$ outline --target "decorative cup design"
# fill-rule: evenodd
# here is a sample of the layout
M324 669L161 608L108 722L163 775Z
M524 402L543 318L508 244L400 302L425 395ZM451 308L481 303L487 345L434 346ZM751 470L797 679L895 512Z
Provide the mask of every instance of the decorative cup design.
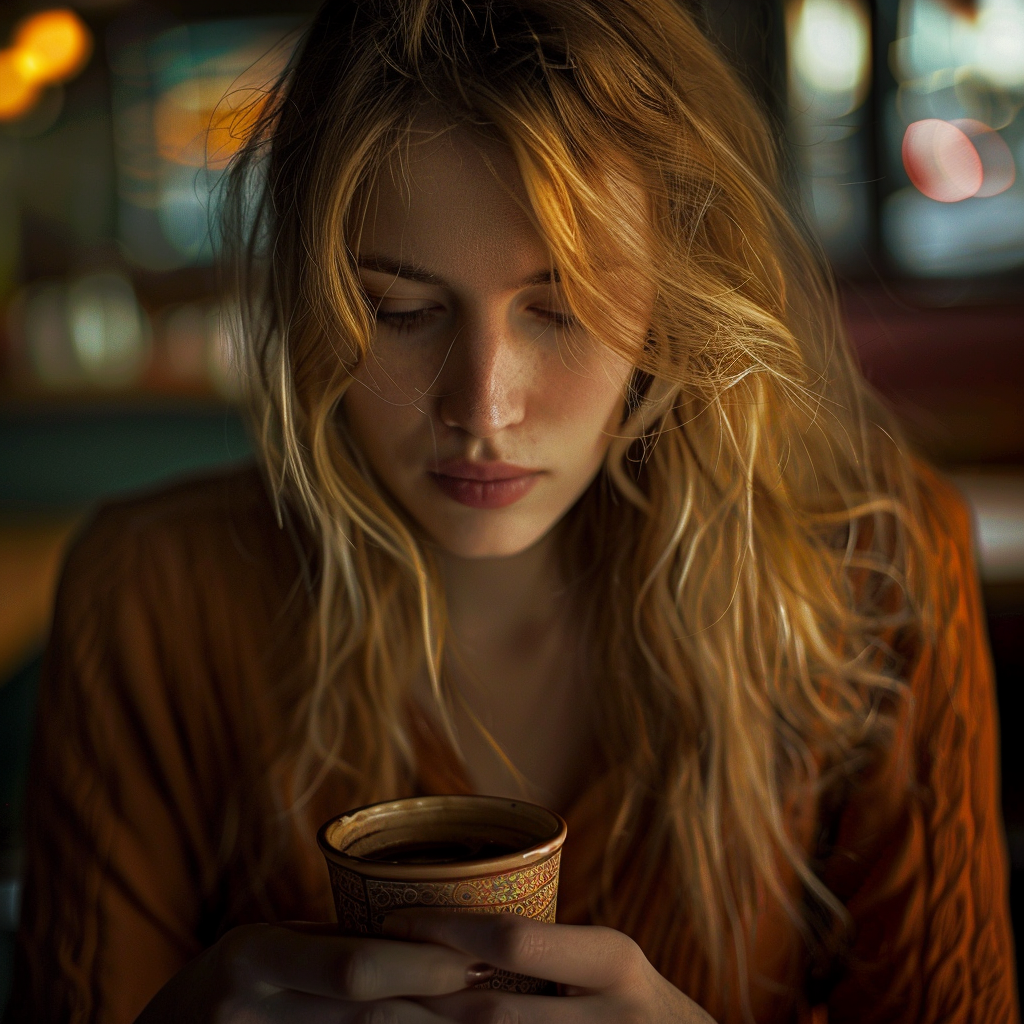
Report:
M536 805L497 797L455 795L402 799L357 809L328 821L318 830L317 842L327 862L339 925L350 934L380 935L384 918L393 911L410 907L434 907L468 912L511 913L547 922L555 920L561 848L566 835L566 823L556 814ZM547 981L499 970L484 986L523 993L555 994L556 986Z

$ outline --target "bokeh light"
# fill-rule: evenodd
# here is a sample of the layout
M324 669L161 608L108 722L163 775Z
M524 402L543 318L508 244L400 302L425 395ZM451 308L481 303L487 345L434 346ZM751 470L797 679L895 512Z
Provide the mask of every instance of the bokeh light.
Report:
M15 120L28 111L35 103L39 93L38 87L25 77L14 49L0 50L0 121Z
M73 10L64 8L45 11L27 17L16 28L14 38L15 57L26 80L37 85L51 84L63 81L79 72L88 60L92 49L92 34Z
M907 128L902 145L903 164L912 183L922 194L940 202L959 202L972 197L992 197L1009 189L1015 181L1015 165L1012 153L998 133L983 123L973 119L959 119L948 121L933 118L914 122Z
M870 66L870 23L867 11L859 0L803 0L790 11L790 57L792 70L810 89L844 97L843 113L856 107L862 102L869 86Z
M130 281L122 273L102 272L81 277L70 284L67 296L67 318L75 355L87 378L95 383L107 386L122 386L134 380L141 369L148 347L147 326Z
M895 184L902 169L911 181L882 200L882 237L893 262L915 276L963 277L1004 272L1024 265L1024 185L1015 172L1024 154L1024 0L973 0L969 3L952 3L947 0L898 0L896 36L890 50L890 65L898 87L881 100L888 154L884 160Z
M206 166L206 141L216 108L233 80L227 76L205 77L197 76L178 83L161 95L155 106L153 127L159 155L163 160L181 165L201 168Z
M974 45L974 61L981 74L998 87L1013 89L1024 86L1024 0L987 0L981 7L976 22Z
M901 0L899 11L900 31L891 55L899 78L904 81L926 81L936 71L958 69L997 88L1014 90L1024 87L1024 0L979 0L965 8L940 0Z
M272 85L286 64L297 37L298 19L286 16L246 18L181 25L112 50L113 108L118 176L118 235L125 253L134 265L162 271L184 266L209 264L213 260L217 241L216 223L221 196L223 172L262 113Z
M958 202L971 197L977 193L983 182L983 169L981 159L967 134L954 124L938 119L928 119L915 122L908 127L903 139L902 152L904 166L911 181L917 189L927 197L945 203Z
M40 96L43 87L63 82L77 74L86 64L92 52L92 34L75 12L69 9L53 9L32 15L22 20L15 29L13 46L0 51L0 122L18 119L32 108Z
M81 276L69 282L51 281L34 284L10 307L10 330L23 346L36 381L46 389L63 390L85 387L122 388L135 383L145 368L151 345L151 331L148 318L138 302L131 282L120 272L102 271Z
M217 170L224 169L243 143L248 133L255 125L265 105L268 93L265 88L248 86L236 76L217 76L206 78L193 78L180 83L163 94L157 102L154 113L154 128L158 151L162 159L180 165Z
M222 97L211 118L206 139L206 165L212 169L224 169L242 146L265 112L270 97L265 87L240 87L237 83Z
M844 271L857 272L869 245L868 224L872 199L868 183L872 175L867 158L864 102L871 85L871 23L867 0L788 0L786 7L788 98L788 133L796 163L802 203L831 261Z
M967 134L979 155L983 168L983 181L975 196L979 198L988 198L1004 192L1014 184L1016 177L1016 171L1014 157L1002 136L991 127L975 119L958 119L951 122Z

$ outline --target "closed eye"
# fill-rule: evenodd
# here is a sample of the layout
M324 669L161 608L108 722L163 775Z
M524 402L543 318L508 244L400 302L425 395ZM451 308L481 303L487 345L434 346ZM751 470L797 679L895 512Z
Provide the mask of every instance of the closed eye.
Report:
M376 294L366 291L366 299L373 316L379 325L396 332L408 332L418 329L438 315L445 312L444 306L422 298L402 297L385 294Z
M378 323L382 323L399 331L410 331L422 325L433 311L430 307L407 311L385 311L378 307L375 311L375 318Z
M579 326L579 322L577 318L569 313L537 307L531 307L530 311L539 317L558 327L567 329Z

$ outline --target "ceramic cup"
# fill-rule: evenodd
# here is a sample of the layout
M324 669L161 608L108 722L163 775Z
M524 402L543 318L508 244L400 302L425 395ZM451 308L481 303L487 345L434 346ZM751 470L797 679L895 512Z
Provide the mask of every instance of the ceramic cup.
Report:
M512 913L547 922L555 920L561 848L566 835L566 824L557 814L536 805L498 797L455 795L409 798L363 807L327 821L319 830L316 838L327 862L339 925L348 933L380 935L383 919L394 910L410 907L429 907L488 913ZM482 985L516 992L554 994L555 985L531 977L501 971Z

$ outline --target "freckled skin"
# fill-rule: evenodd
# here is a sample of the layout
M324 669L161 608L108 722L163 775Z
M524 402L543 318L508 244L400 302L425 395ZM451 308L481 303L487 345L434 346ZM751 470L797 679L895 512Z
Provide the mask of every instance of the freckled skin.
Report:
M379 258L429 271L437 280L419 281L361 266L362 285L381 313L372 355L359 366L343 404L349 427L379 479L442 549L461 558L504 557L522 552L546 535L584 491L597 472L620 421L622 398L631 367L578 327L559 322L571 314L555 283L527 283L551 268L549 251L524 211L526 196L513 156L506 148L459 129L412 143L404 166L376 182L357 252L362 262ZM428 472L434 460L457 458L480 462L502 461L540 472L533 488L510 506L498 509L469 508L445 494ZM421 319L408 325L393 321L401 313L421 314Z

